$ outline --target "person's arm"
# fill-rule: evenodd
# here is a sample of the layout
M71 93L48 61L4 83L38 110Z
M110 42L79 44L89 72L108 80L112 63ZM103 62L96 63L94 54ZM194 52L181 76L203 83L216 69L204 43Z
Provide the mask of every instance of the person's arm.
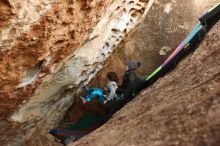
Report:
M119 87L123 89L126 87L127 77L127 73L126 71L123 77L122 85Z
M85 86L83 87L86 93L86 94L90 94L92 90L93 89L91 89L87 86Z
M106 98L108 101L113 100L115 96L116 92L116 85L109 85L108 87L109 93L107 97Z
M134 85L136 78L136 73L132 71L128 73L126 79L127 79L125 85L125 87L123 91L123 97L128 100L130 100L132 98L133 90L135 85Z

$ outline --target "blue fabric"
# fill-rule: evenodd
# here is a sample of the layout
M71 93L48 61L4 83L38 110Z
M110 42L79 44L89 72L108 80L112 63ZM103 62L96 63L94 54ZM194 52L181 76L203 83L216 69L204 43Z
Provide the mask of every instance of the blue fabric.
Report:
M86 101L90 102L92 99L97 98L102 102L103 102L107 99L105 99L103 90L99 88L95 88L89 89L87 86L86 88L86 92L88 95L87 94L85 98L86 100Z

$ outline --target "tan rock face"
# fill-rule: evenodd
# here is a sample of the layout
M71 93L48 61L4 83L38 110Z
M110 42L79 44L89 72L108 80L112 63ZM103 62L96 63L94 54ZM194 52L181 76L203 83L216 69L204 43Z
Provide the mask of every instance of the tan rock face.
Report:
M54 1L50 0L46 1L14 1L1 1L2 4L0 9L2 17L1 17L3 24L1 25L0 46L0 55L2 56L0 60L0 97L1 101L0 106L0 110L1 114L0 119L7 117L22 101L32 95L40 84L42 83L47 75L55 73L60 63L72 56L77 49L86 39L86 38L91 32L93 28L97 23L103 11L112 1ZM13 17L10 20L9 17Z
M73 93L76 93L82 89L78 88L83 85L88 83L103 66L106 60L112 53L114 49L127 34L133 28L140 22L141 22L149 10L155 0L145 1L137 1L130 3L130 1L115 1L106 11L97 25L94 29L92 33L87 40L70 59L66 60L62 67L56 72L56 70L50 74L50 78L48 77L46 82L39 87L35 92L35 93L30 99L30 100L21 107L11 116L11 120L15 121L22 122L37 120L44 118L46 114L54 114L55 110L57 110L58 114L62 115L60 110L64 112L71 104L74 98L68 93L61 94L65 90L65 86L72 84L71 87L78 90L73 90Z
M147 145L154 146L183 145L193 145L197 146L206 145L218 146L220 142L220 91L220 66L219 62L220 58L220 42L218 41L220 38L220 21L216 25L207 36L198 49L178 65L176 69L164 77L160 79L153 85L144 91L130 103L124 107L121 111L117 112L109 122L84 138L70 145L73 146L95 146L127 146L134 145L143 146Z

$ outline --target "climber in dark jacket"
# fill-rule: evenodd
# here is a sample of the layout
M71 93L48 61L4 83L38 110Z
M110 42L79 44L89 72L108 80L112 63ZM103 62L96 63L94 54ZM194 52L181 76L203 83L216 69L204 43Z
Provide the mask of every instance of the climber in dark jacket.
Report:
M122 84L121 88L123 96L123 97L125 100L125 102L127 102L129 101L143 89L144 85L144 81L138 77L137 76L135 72L141 65L141 63L137 61L128 61L128 66L127 64L126 70L124 75Z

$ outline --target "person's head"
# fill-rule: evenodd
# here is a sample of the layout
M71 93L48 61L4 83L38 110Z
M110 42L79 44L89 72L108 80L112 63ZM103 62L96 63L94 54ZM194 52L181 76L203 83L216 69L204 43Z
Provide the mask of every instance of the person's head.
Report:
M108 72L107 75L107 79L110 81L115 81L117 84L119 80L116 73L114 72Z
M128 61L127 70L133 71L137 69L141 66L141 62L135 61Z

